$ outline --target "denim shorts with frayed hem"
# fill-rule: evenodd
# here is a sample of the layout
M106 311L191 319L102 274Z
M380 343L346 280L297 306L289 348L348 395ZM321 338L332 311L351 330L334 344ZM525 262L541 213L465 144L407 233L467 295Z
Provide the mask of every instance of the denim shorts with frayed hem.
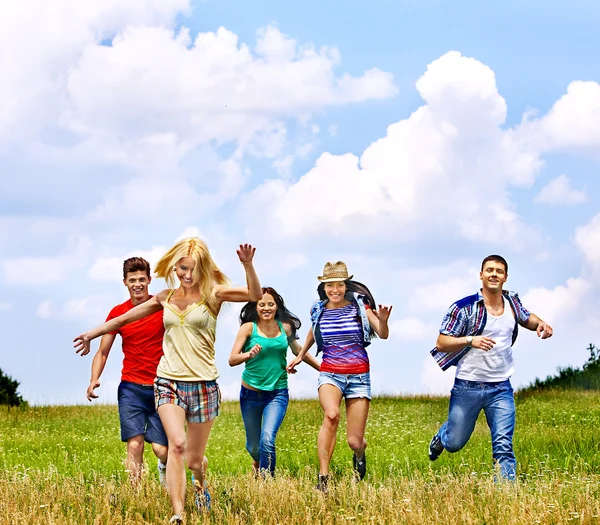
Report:
M201 423L210 421L219 415L221 402L221 393L218 385L216 381L197 381L191 382L170 380L165 378L157 377L154 383L155 400L157 409L164 404L174 404L183 408L186 414L186 420L191 423Z
M118 388L118 404L121 432L121 438L124 443L134 437L139 435L143 435L146 442L167 446L168 440L159 417L156 411L154 400L154 393L152 385L142 385L126 381L121 381Z
M356 398L362 398L371 399L371 384L369 372L358 374L342 374L327 372L320 372L318 380L318 388L326 384L330 384L335 386L341 391L343 396L347 399Z

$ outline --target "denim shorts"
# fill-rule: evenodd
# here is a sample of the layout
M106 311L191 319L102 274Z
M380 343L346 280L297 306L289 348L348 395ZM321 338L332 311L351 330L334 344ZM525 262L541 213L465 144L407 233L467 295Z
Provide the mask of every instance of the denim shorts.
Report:
M191 382L170 380L165 378L157 377L154 383L154 389L155 401L157 409L164 404L174 404L181 407L185 410L187 421L193 423L201 423L210 421L220 414L221 395L219 387L216 381L197 381Z
M168 440L155 407L153 386L149 385L142 385L126 381L122 381L119 385L118 390L118 403L122 441L125 442L134 437L139 435L143 435L146 442L151 443L155 443L166 446L168 445Z
M341 391L343 396L347 399L356 398L362 398L371 399L371 389L370 372L359 374L342 374L326 372L320 372L318 380L318 388L325 384L330 384L336 386Z

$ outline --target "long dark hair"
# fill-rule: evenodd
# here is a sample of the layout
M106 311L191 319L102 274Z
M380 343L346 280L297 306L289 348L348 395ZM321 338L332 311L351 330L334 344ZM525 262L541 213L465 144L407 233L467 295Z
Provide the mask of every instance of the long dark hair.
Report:
M345 299L350 302L354 301L353 293L357 293L363 296L363 300L364 304L373 310L377 310L377 305L372 294L366 285L357 281L348 279L343 282L346 284L346 290ZM321 282L317 289L320 301L326 300L327 296L325 290L325 283ZM373 329L371 327L369 331L372 338L376 335Z
M287 323L291 326L292 336L296 338L296 332L301 326L301 320L286 308L283 298L278 294L276 290L271 287L263 287L262 289L263 295L268 294L272 296L277 306L277 310L275 315L275 319L283 323ZM257 309L258 300L254 302L249 302L244 305L240 313L240 324L251 322L257 323L259 319Z

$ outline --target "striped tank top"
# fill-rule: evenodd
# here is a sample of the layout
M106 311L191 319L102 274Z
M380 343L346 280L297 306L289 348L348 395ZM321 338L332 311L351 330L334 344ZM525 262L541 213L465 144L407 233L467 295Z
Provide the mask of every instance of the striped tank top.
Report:
M370 366L367 352L365 348L361 324L356 303L352 302L344 307L333 309L324 309L319 321L319 326L323 341L323 357L320 371L325 372L345 374L360 374L370 371Z

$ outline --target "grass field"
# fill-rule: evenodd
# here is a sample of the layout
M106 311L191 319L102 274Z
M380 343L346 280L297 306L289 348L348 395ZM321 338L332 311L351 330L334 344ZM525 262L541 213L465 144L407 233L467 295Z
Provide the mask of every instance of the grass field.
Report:
M518 464L518 482L494 484L489 433L483 414L467 447L455 455L445 453L433 464L426 455L429 439L447 415L447 398L374 398L367 428L368 452L368 474L363 482L356 482L352 475L350 450L345 443L345 425L342 421L332 465L335 485L327 498L314 490L317 471L316 438L322 415L317 401L292 401L278 439L278 474L275 480L256 481L250 473L250 459L244 448L244 434L238 403L226 402L212 432L207 453L210 462L209 483L213 496L213 511L207 515L198 515L188 497L188 523L279 524L433 523L437 524L580 523L600 523L600 395L593 392L558 391L517 398L517 427L514 440ZM171 513L167 494L157 482L154 456L147 454L148 472L139 488L130 488L123 465L124 445L120 442L118 416L116 406L0 408L0 524L135 524L166 523Z

